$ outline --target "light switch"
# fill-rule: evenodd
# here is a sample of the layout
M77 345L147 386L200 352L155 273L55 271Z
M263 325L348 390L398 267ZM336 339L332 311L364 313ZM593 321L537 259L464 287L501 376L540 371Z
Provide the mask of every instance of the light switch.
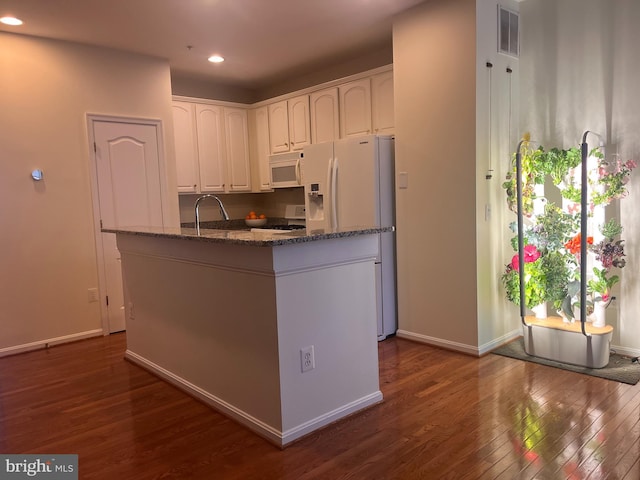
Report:
M407 189L408 187L408 173L406 172L399 172L398 177L398 188L401 189Z

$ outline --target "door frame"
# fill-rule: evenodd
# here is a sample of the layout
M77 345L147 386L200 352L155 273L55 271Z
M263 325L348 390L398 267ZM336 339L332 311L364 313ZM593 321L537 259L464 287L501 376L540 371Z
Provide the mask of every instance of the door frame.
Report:
M93 206L93 225L96 248L96 262L98 273L98 284L101 320L103 335L110 335L108 310L106 303L106 271L104 259L104 248L102 238L98 184L98 177L96 165L96 158L94 128L96 122L108 122L126 124L146 125L155 127L157 135L157 146L160 176L160 187L163 218L163 222L167 224L168 191L166 163L166 158L164 148L163 123L161 119L134 117L117 116L87 113L87 131L92 202Z

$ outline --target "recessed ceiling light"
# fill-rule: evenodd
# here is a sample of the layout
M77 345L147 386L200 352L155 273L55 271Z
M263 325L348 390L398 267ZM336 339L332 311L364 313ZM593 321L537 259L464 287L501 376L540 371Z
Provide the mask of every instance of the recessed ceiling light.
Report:
M23 21L17 18L8 16L7 16L0 18L0 22L7 25L14 26L18 26L23 24Z
M214 55L208 58L209 63L210 62L215 63L220 63L224 61L224 57L218 55Z

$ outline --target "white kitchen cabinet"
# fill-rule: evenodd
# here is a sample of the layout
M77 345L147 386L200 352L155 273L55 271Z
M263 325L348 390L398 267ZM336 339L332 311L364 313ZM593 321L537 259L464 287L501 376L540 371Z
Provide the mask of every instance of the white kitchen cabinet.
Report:
M318 91L310 94L311 139L313 144L322 143L340 139L339 118L339 108L338 87L327 89Z
M273 154L299 150L311 143L310 126L309 99L309 95L303 95L287 100L268 105L269 133L271 152Z
M199 191L199 173L197 145L195 123L195 105L187 102L176 102L172 103L173 122L175 141L175 155L178 193L195 193Z
M260 191L266 191L271 189L269 162L269 157L271 153L269 142L269 128L268 111L267 107L262 107L254 109L250 112L251 116L250 141L252 145L251 153L252 157L252 167L257 173L257 181Z
M200 181L200 192L225 192L225 143L223 110L221 106L205 104L196 104L196 124Z
M248 128L246 110L242 108L225 107L213 104L181 101L173 101L173 111L178 193L197 193L251 191L251 186Z
M288 100L288 114L289 128L290 150L293 151L301 150L306 146L311 144L310 117L309 106L309 95L302 95Z
M394 125L394 94L393 71L389 71L371 77L372 118L373 134L392 134L395 132Z
M224 107L223 111L224 117L225 142L226 152L226 176L225 190L229 192L251 191L251 181L248 128L247 111L241 108Z
M289 152L289 134L288 113L287 100L268 105L269 134L271 154Z
M356 136L366 135L371 133L372 116L371 115L371 82L369 78L359 80L347 83L339 86L340 130L340 134L341 138Z

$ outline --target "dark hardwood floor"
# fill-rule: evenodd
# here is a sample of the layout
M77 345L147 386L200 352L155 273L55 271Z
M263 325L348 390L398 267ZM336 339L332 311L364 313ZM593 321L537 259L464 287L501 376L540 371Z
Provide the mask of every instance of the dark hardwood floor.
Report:
M125 334L117 334L0 359L0 453L78 453L80 479L292 479L430 479L640 479L640 385L632 386L493 355L479 359L395 338L379 343L380 373L384 402L310 435L282 450L138 367L124 360Z

